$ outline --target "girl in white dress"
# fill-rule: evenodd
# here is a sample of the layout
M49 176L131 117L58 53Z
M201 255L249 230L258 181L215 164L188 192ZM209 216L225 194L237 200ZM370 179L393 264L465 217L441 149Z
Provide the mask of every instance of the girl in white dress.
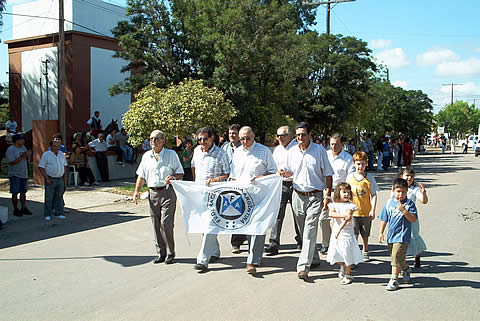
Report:
M422 183L416 183L414 179L415 175L414 171L410 166L401 170L398 177L405 179L408 183L409 188L407 194L407 198L412 200L415 204L417 200L424 204L428 204L428 198L425 187ZM419 233L419 219L415 223L411 223L411 238L408 249L407 255L415 256L415 260L414 267L419 269L421 265L420 259L421 253L426 250L426 245Z
M352 284L353 279L351 276L351 271L352 265L363 262L362 254L354 234L354 227L352 221L353 212L357 211L357 206L351 202L352 195L351 186L347 183L341 183L336 186L333 198L334 203L329 203L329 215L333 220L332 234L330 240L329 249L326 261L333 265L337 262L340 266L340 271L338 275L341 280L342 285Z

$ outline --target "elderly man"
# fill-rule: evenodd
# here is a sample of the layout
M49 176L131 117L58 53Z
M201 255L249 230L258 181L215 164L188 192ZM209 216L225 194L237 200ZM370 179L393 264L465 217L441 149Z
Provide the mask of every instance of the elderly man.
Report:
M255 135L253 131L250 127L246 126L240 129L239 134L239 138L243 147L235 149L232 165L232 171L230 176L232 180L245 181L253 181L257 178L275 173L277 169L272 154L267 146L254 142ZM261 262L265 240L265 235L252 235L248 237L249 241L249 254L247 260L246 272L252 275L256 275L256 266L259 266Z
M285 170L281 169L279 172L283 177L293 177L293 189L292 202L295 218L299 228L303 236L303 243L302 250L297 265L298 278L307 280L309 271L312 265L316 265L320 263L320 258L316 246L316 242L318 226L318 222L321 211L327 208L330 196L323 197L323 190L326 189L326 196L331 194L333 170L328 160L327 154L325 150L322 146L311 141L311 127L307 122L302 122L296 125L296 137L299 144L289 149Z
M269 241L269 245L264 249L270 256L278 254L280 243L280 239L281 231L285 215L286 208L289 201L291 202L293 188L292 183L292 177L287 178L283 178L282 193L281 201L278 215L276 223L272 228ZM273 157L278 169L284 169L287 158L287 153L289 149L297 144L296 140L292 140L293 136L291 128L287 126L283 126L277 129L276 139L279 144L273 151ZM302 240L302 236L299 231L297 225L294 220L294 225L296 233L295 239L297 243L297 248L301 248Z
M38 165L40 172L45 180L44 218L48 221L51 220L53 210L55 210L55 218L65 219L64 212L63 194L65 191L67 177L65 174L68 166L64 154L60 150L60 143L57 139L50 142L50 149L43 153L43 154Z
M108 182L109 180L108 161L106 153L108 149L107 143L105 137L103 133L99 133L98 138L88 143L88 146L95 151L95 156L97 164L98 169L101 177L101 181Z
M212 129L208 127L204 127L197 131L197 140L200 145L195 148L191 164L193 175L195 182L209 186L213 182L220 182L225 181L230 173L230 166L228 157L226 152L214 144L214 135ZM220 256L220 250L216 234L204 234L202 243L202 247L197 258L197 263L193 268L200 271L206 271L208 268L208 263L216 261Z
M328 159L333 170L332 183L333 190L340 182L346 182L347 176L355 171L353 159L351 155L343 149L344 145L344 141L341 135L335 132L330 139L330 149L327 151ZM328 252L328 248L330 241L331 229L328 209L323 211L322 212L320 218L320 226L322 233L322 247L320 251L323 255Z
M150 214L154 230L154 241L158 256L153 261L154 264L165 262L167 264L175 263L174 224L174 218L176 207L176 196L174 191L170 184L170 180L181 179L184 173L182 166L176 152L170 149L164 148L165 140L165 134L159 130L154 130L150 135L150 144L152 149L144 153L140 164L136 173L138 175L135 188L134 197L136 204L140 196L140 191L146 181L149 191L149 196Z
M229 142L225 142L222 146L222 148L227 154L230 164L230 168L232 165L233 155L236 149L242 145L239 139L239 132L242 127L238 124L232 124L229 128ZM247 240L247 236L245 235L232 234L231 239L232 253L237 254L241 253L240 246Z

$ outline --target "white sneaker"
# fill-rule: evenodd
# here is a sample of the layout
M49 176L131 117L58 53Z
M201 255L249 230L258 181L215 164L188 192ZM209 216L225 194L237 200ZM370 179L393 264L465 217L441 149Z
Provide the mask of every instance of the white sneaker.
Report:
M398 281L395 279L390 279L389 283L387 284L386 289L388 291L393 291L398 290L399 286Z
M65 219L66 217L63 215L57 215L59 216L55 216L55 218L61 219Z
M353 278L351 276L347 276L345 275L342 280L341 283L343 285L347 285L352 283L353 282Z
M51 217L50 216L46 216L44 219L47 221L50 221L51 219Z
M101 185L96 181L94 181L91 185L97 186Z
M411 278L409 269L403 271L403 282L408 283L412 282L411 281Z
M343 279L345 275L344 272L345 274L345 269L344 265L341 265L340 268L338 275L339 278L342 279Z

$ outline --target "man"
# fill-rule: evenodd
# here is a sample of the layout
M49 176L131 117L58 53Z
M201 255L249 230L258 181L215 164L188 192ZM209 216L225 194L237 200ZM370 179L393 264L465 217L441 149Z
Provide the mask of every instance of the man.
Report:
M45 190L44 213L44 217L47 221L51 220L53 209L55 209L55 218L65 219L64 210L63 195L65 191L67 177L65 174L67 170L67 163L64 154L59 151L60 147L60 142L53 140L50 143L50 150L47 150L42 156L38 166L41 173L45 180Z
M329 162L333 170L332 183L332 194L337 184L346 181L347 176L355 171L353 159L351 155L343 149L344 143L343 137L340 134L336 133L330 137L330 148L327 152ZM323 255L328 252L328 248L330 241L331 229L328 209L322 211L320 218L320 226L322 233L322 247L320 251ZM329 196L331 195L325 194Z
M375 149L372 140L371 141L372 134L368 134L367 137L366 141L368 148L368 164L369 170L374 170L374 164L375 158L374 151Z
M295 218L303 238L302 250L297 265L298 278L307 280L309 271L312 265L317 265L321 262L316 246L316 241L318 226L318 221L322 210L326 210L330 200L330 196L323 197L323 191L325 188L325 195L331 195L333 170L328 160L327 154L325 150L322 146L311 141L311 127L307 122L302 122L296 125L296 137L299 144L289 149L285 170L279 170L280 175L288 178L293 176L293 187L292 204Z
M229 128L229 142L227 142L222 145L222 149L226 152L230 163L230 168L232 167L232 163L233 155L236 149L242 145L239 139L239 132L242 127L238 124L232 124ZM232 234L231 238L232 252L233 254L237 254L241 253L240 247L247 239L247 235Z
M8 173L10 184L10 192L12 195L12 202L14 210L13 215L17 216L28 215L32 215L32 212L27 209L26 204L26 198L28 175L28 164L27 160L31 155L31 151L27 151L25 144L25 136L17 134L13 136L13 145L9 146L6 152L6 157L8 164ZM18 195L20 193L21 209L18 209Z
M265 252L272 256L278 254L278 250L280 245L280 237L286 209L288 202L291 202L293 188L292 183L293 178L283 178L281 203L276 223L272 228L269 241L269 245L265 248ZM287 158L287 153L289 149L297 144L296 140L292 140L293 136L291 128L287 126L283 126L277 129L276 139L279 144L273 151L273 157L278 169L284 169ZM295 239L297 243L297 248L301 248L302 236L299 231L297 225L294 220L294 225L296 233Z
M212 129L207 126L198 130L197 135L197 140L200 144L194 149L193 158L191 164L192 171L195 182L209 186L213 182L221 182L225 181L230 173L230 169L229 160L226 152L214 144L214 135ZM216 261L220 256L220 250L216 234L203 234L202 247L197 258L197 263L193 268L200 271L206 271L208 268L208 263Z
M109 182L108 161L106 153L108 149L104 134L99 132L98 138L88 143L88 146L94 150L98 169L101 177L101 181L105 182Z
M98 133L102 130L101 120L99 118L100 114L99 111L95 111L94 114L94 116L87 121L87 123L90 127L92 135L96 137L97 137Z
M241 181L248 181L252 182L257 178L276 173L277 169L272 154L267 146L254 142L255 135L253 131L250 127L246 126L240 129L239 133L239 137L242 147L236 149L233 156L231 179ZM265 240L265 235L252 235L248 237L249 241L249 254L247 260L246 272L252 275L256 275L256 266L259 266L261 262Z
M7 136L6 139L8 144L11 144L12 142L13 137L17 132L18 123L13 119L15 119L15 115L14 113L10 113L9 116L9 120L5 123L5 127L7 132Z
M133 152L132 148L128 145L128 140L129 136L126 131L125 128L122 128L120 133L117 133L115 140L119 143L119 146L123 153L123 157L125 161L132 164L134 163L133 156Z
M175 263L174 225L174 218L176 207L176 196L174 190L170 186L170 180L181 179L184 173L179 159L175 151L164 148L165 140L165 136L163 132L159 130L154 130L150 135L150 144L152 149L144 153L140 164L136 172L138 176L136 183L134 195L135 203L137 203L140 196L140 190L146 182L149 189L149 194L150 214L154 230L154 241L158 257L153 260L154 264L165 262L167 264Z

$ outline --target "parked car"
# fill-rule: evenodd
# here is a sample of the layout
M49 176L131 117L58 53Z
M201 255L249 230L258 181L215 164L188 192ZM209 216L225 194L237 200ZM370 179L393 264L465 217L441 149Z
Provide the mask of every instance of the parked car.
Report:
M476 147L475 148L475 156L476 158L479 154L480 156L480 143L477 143Z
M457 146L461 146L463 150L464 149L466 143L467 145L468 143L468 147L473 149L473 147L475 144L475 143L479 141L479 135L470 135L464 140L459 140L457 144Z

